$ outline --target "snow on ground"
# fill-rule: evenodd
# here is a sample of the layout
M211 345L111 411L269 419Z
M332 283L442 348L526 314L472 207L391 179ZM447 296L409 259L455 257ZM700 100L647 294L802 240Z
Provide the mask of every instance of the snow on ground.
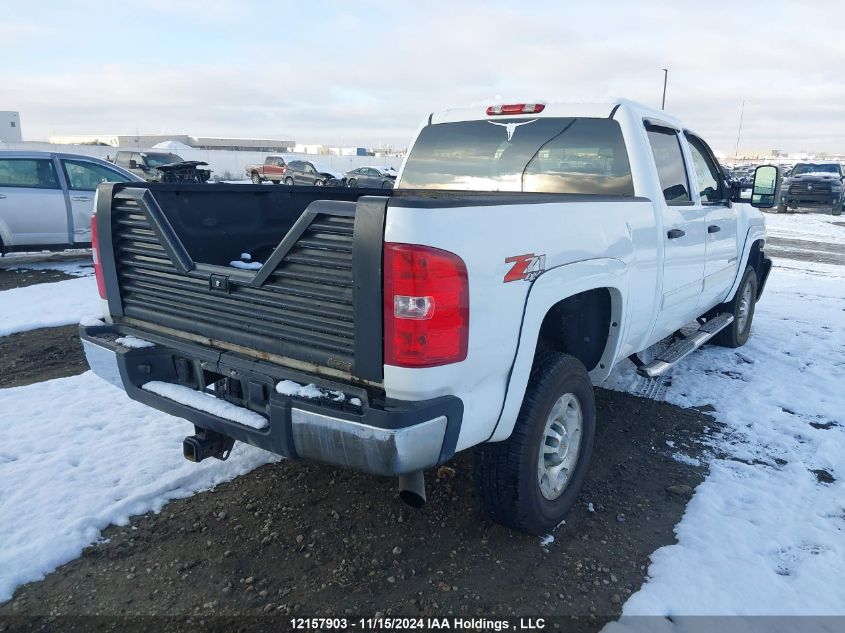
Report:
M770 237L794 239L842 244L845 244L845 216L833 216L829 214L811 213L797 213L795 214L766 214L767 231Z
M83 548L99 540L101 530L112 524L126 524L130 516L160 510L169 500L186 496L228 480L278 458L266 452L238 442L226 463L212 458L198 465L185 460L182 454L182 438L193 433L193 425L130 400L123 392L90 373L0 391L0 408L4 413L0 437L0 602L8 600L18 585L38 579L81 553Z
M845 268L777 259L767 287L757 308L751 340L740 351L710 346L686 358L674 371L665 399L682 407L713 405L716 416L727 428L713 443L709 475L696 491L675 531L679 543L655 551L646 584L624 604L623 615L845 615L845 380ZM831 241L836 226L804 216L779 216L792 221L780 223L777 233L827 232L820 239ZM628 362L617 368L605 386L634 392L641 383Z
M78 323L83 317L100 313L99 298L94 277L82 277L51 283L46 283L0 291L0 336L43 327L53 327Z

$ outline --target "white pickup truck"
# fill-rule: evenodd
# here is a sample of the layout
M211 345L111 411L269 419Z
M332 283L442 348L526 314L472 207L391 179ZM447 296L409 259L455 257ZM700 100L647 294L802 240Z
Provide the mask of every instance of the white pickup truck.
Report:
M764 254L766 236L763 215L754 208L777 204L779 175L773 166L758 167L751 203L740 203L706 143L673 117L630 101L605 104L509 104L447 111L427 116L399 173L395 190L234 185L109 184L99 187L95 226L96 272L105 308L103 323L80 327L90 367L139 401L194 423L196 433L184 440L188 459L226 458L236 439L284 455L400 478L400 497L419 506L425 499L423 470L451 459L456 452L474 448L479 499L497 521L536 534L557 526L576 499L588 468L597 420L592 386L605 380L616 363L630 357L645 376L657 376L706 341L734 347L744 344L772 262ZM637 355L676 333L676 342L645 363Z

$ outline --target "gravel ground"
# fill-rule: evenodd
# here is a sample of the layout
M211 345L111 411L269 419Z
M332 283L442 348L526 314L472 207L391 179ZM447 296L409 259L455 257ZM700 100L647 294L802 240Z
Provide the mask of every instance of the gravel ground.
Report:
M108 625L109 620L52 620L53 616L262 616L357 616L395 615L424 616L580 616L578 630L594 630L620 614L622 604L643 582L652 551L674 541L673 528L707 468L672 459L679 449L690 458L700 457L716 424L706 412L683 409L654 400L598 389L597 394L599 425L592 468L579 501L550 544L492 523L480 509L472 486L472 453L461 454L446 467L426 473L430 502L420 511L399 502L394 481L297 461L280 461L196 496L169 503L161 513L135 517L129 525L106 529L102 541L39 582L21 587L10 601L0 606L0 630L86 630ZM35 330L0 339L0 387L10 387L75 374L86 369L75 326ZM0 272L13 286L34 283L31 270ZM64 278L59 271L38 271L41 280ZM156 621L156 628L166 628L167 621ZM124 630L132 620L120 619Z

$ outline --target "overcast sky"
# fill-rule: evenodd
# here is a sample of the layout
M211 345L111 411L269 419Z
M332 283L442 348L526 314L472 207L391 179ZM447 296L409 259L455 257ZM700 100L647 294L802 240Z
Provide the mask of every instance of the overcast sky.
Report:
M288 2L236 0L171 0L27 2L1 0L0 37L0 110L20 110L24 140L41 140L55 134L178 133L294 139L299 142L373 146L383 142L404 148L423 117L433 110L513 96L539 100L592 101L622 96L660 107L664 67L670 68L666 107L723 152L734 152L742 100L746 108L740 148L845 152L845 0L711 2L697 1L460 2L351 1Z

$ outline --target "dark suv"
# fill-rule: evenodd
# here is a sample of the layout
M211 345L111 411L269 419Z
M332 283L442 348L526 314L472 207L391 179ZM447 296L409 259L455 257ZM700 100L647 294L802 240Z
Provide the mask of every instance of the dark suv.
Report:
M285 174L284 184L290 185L331 186L339 186L339 181L334 174L326 172L320 172L311 162L295 160L287 163L287 168Z
M841 164L834 162L797 163L788 177L784 179L781 189L781 199L777 212L784 213L799 207L830 209L833 215L840 215L845 203L845 195L842 190L845 185L845 173Z

